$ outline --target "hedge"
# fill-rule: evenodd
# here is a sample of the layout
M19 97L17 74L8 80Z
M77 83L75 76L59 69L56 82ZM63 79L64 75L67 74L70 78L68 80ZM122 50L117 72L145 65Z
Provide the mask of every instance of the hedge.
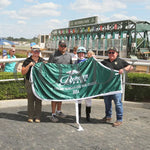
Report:
M14 72L16 73L8 72L0 72L0 80L7 79L16 79L17 80L19 78L24 78L24 76L20 73L22 72Z
M22 79L21 81L17 80L19 78L23 78L24 76L20 74L22 73L16 73L18 74L12 73L0 72L0 80L5 79L13 79L15 78L16 80L14 81L0 82L0 100L10 99L14 99L25 98L27 97L26 90L24 85L24 81ZM150 102L150 96L149 91L150 93L150 87L130 85L126 85L125 92L125 100L129 101ZM126 82L131 83L148 84L150 84L150 74L142 73L128 73L127 75Z
M148 86L144 86L126 85L125 92L125 100L130 101L137 101L142 102L140 101L150 102L150 87ZM128 73L127 77L126 82L131 83L147 84L150 84L150 74L142 73Z
M24 80L18 80L18 78L24 78L24 76L20 73L14 73L4 72L0 72L0 80L7 79L15 79L15 81L1 81L0 84L0 100L16 99L25 98L27 97L26 90L24 84Z
M0 82L0 90L1 88L0 93L0 100L17 99L26 98L27 96L25 89L24 82L25 81L12 81L8 82Z

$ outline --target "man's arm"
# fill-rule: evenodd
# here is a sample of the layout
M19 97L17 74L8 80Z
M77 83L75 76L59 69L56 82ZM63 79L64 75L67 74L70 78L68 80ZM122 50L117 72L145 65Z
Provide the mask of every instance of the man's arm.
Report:
M121 74L125 72L125 71L129 71L133 70L133 66L131 65L129 65L119 70L119 74Z

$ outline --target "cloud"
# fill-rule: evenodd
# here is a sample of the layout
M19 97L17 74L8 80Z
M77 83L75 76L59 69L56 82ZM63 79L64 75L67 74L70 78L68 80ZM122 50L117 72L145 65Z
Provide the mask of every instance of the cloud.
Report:
M15 19L21 19L25 20L29 18L27 17L25 17L18 14L16 14L18 13L14 10L10 11L3 11L2 14L8 15L10 18Z
M34 2L34 0L25 0L23 1L30 2Z
M22 20L18 21L18 24L26 24L26 22Z
M49 30L57 29L58 28L66 28L69 21L63 20L53 19L51 19L49 20L44 23L48 25L46 26L50 29Z
M149 0L141 0L143 1L139 0L119 0L125 3L129 2L130 3L140 3L143 2L141 3L145 2L149 2Z
M108 16L110 17L102 15L98 16L98 23L101 23L99 24L104 23L115 21L128 20L140 20L135 16L128 16L123 14L117 13L115 14L110 15L112 16Z
M150 5L149 5L145 7L147 8L146 9L150 10Z
M23 37L28 38L37 37L42 31L44 34L49 33L48 28L44 28L42 27L46 27L42 25L40 26L34 26L34 29L32 26L28 26L23 24L5 24L5 26L1 25L0 26L1 37L6 37L10 36L15 37ZM45 30L45 32L44 30L43 32L43 29ZM48 30L46 31L46 29Z
M60 11L57 11L57 10L60 6L51 2L47 3L40 3L36 5L31 6L27 8L22 8L19 12L19 14L26 16L32 16L36 17L47 16L58 16L60 15Z
M121 14L115 14L113 15L109 18L107 19L111 21L126 20L137 20L139 19L135 16L128 16Z
M22 20L22 24L23 24L23 20L28 20L34 17L44 17L42 18L49 16L59 16L60 14L60 12L55 9L57 9L61 6L58 5L53 3L41 3L43 4L39 4L31 6L30 6L27 8L23 8L17 11L17 10L2 11L4 12L1 11L1 14L6 15L8 15L6 16L12 19L18 19L18 21L19 23L21 19Z
M108 12L118 9L125 9L126 7L125 3L121 2L117 0L104 0L101 2L100 2L97 0L85 0L83 1L77 0L73 3L71 3L71 7L72 9L77 11L80 12Z
M7 0L0 0L0 9L4 9L2 8L6 7L11 4L11 1Z

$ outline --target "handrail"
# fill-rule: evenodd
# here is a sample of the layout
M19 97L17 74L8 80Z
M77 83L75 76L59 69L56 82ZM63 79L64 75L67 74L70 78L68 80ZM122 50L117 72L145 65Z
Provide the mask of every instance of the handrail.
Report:
M20 81L25 79L23 78L19 78L17 79L6 79L0 80L0 82L6 82L19 80Z
M0 63L4 63L13 62L21 62L25 60L27 58L17 58L13 59L0 59ZM48 60L48 58L45 58L43 59Z
M127 83L125 84L130 85L143 86L150 86L150 84L145 84L133 83Z
M141 65L144 66L142 65L149 66L150 66L150 60L137 59L125 58L120 58L125 60L132 64L133 62L135 66L136 65ZM27 58L16 58L14 59L0 59L0 63L11 62L18 62L23 61ZM96 57L98 61L103 61L101 60L106 59L109 57L105 56L97 56L96 54ZM50 58L45 58L43 59L47 60Z
M4 63L13 62L18 62L23 61L27 58L17 58L13 59L0 59L0 63Z

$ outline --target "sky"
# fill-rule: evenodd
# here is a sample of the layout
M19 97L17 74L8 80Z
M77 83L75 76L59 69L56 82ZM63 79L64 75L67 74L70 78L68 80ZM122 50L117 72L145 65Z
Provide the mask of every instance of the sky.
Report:
M95 16L98 16L98 23L104 23L114 21L126 20L128 19L135 20L146 21L150 22L150 0L93 0L0 0L0 37L9 37L20 38L22 37L27 38L31 38L36 37L40 34L50 34L53 29L67 28L69 24L69 21L84 18Z

